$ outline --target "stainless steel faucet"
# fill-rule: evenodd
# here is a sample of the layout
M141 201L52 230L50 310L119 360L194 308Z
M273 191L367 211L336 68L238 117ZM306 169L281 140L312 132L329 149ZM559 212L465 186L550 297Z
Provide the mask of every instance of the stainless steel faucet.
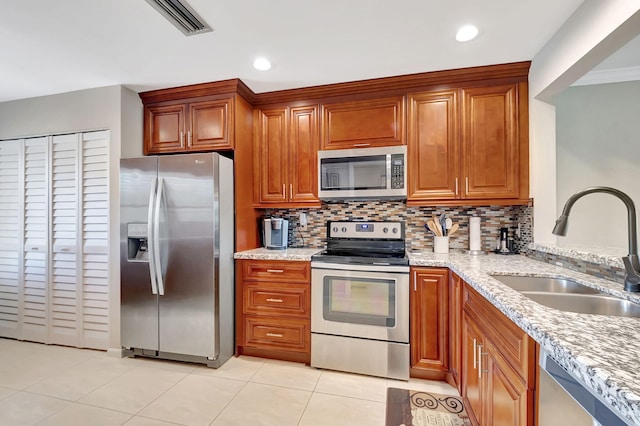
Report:
M625 268L625 277L624 290L632 292L636 292L640 291L640 263L638 259L637 233L636 226L636 210L632 199L622 191L609 187L596 186L584 189L572 195L565 203L562 214L557 220L553 230L553 234L561 236L566 236L568 223L568 217L573 204L579 199L586 195L593 193L605 193L613 195L622 200L627 208L628 216L628 234L629 252L628 256L622 258Z

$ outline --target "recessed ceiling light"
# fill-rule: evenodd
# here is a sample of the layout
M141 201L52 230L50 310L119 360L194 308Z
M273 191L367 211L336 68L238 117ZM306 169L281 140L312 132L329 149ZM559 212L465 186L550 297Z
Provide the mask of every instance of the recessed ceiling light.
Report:
M271 64L269 60L263 57L258 57L260 58L255 59L253 63L254 68L261 71L265 71L270 69L271 68Z
M478 28L473 25L466 25L461 27L458 31L456 35L456 40L460 42L464 42L469 41L473 39L477 36L478 32Z

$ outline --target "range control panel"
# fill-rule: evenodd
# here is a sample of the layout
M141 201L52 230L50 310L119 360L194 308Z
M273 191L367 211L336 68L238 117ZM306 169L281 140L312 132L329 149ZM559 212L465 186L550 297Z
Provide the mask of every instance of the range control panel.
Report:
M372 239L404 239L404 222L364 222L342 221L330 221L327 225L327 234L329 238L349 238Z

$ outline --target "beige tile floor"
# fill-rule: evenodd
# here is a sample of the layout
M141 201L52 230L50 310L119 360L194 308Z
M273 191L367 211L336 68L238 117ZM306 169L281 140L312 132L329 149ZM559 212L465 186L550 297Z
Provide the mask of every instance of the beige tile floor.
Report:
M249 357L232 358L219 369L210 369L200 365L147 359L113 358L103 352L45 345L0 338L0 425L14 426L23 425L116 425L139 426L184 425L272 425L276 426L297 425L305 426L338 425L384 425L386 387L398 387L456 395L457 391L446 383L417 380L406 382L317 369L300 364Z

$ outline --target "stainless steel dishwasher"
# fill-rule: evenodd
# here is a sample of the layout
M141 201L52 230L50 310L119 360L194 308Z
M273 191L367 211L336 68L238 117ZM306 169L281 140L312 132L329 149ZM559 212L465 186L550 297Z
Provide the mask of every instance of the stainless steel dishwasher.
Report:
M540 365L538 420L538 426L555 426L559 425L586 426L608 426L629 425L633 424L624 420L616 413L588 390L577 380L552 359L546 351L541 349L539 361Z

